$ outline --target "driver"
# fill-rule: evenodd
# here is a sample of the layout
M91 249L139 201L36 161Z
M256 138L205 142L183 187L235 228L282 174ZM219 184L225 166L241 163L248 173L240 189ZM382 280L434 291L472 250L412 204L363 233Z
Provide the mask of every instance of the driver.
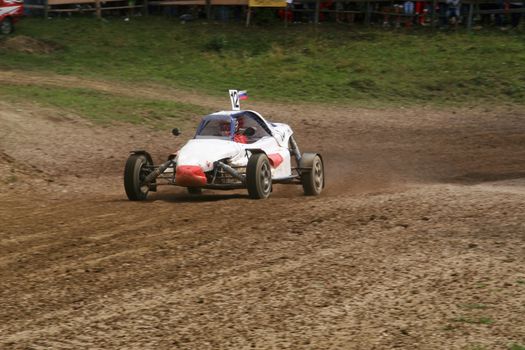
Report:
M235 142L246 144L248 141L246 135L243 134L243 129L241 129L243 124L243 120L235 119L235 131L233 139L234 143ZM220 125L220 132L221 136L229 137L230 135L230 123L226 122L222 122Z
M248 141L247 137L243 132L244 120L240 118L236 118L235 121L235 128L234 141L240 143L246 144Z

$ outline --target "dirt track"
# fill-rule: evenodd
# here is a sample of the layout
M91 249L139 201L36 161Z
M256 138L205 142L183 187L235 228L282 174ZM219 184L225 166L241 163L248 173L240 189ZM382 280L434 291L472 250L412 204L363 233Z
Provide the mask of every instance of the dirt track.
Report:
M133 126L100 127L91 125L77 117L31 105L13 105L0 100L1 235L0 240L0 349L77 349L81 348L158 349L391 349L506 349L512 343L525 344L525 112L517 108L495 108L491 110L365 110L311 106L274 106L253 103L248 106L292 125L302 148L321 151L326 159L328 188L320 198L304 197L298 187L277 186L269 201L252 201L241 191L233 193L207 192L201 197L190 197L178 188L163 188L145 204L126 201L120 178L128 150L145 147L160 161L185 140ZM48 77L52 84L67 84L66 80ZM205 105L216 106L218 101L210 100ZM172 97L185 100L184 94Z

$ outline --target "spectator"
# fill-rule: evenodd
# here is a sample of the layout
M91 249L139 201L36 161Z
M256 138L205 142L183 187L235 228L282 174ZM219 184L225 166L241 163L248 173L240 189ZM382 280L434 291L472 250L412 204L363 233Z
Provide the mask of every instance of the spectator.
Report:
M322 10L329 10L331 9L333 4L333 0L326 0L321 2L319 7L320 11L319 17L319 21L323 21L327 20L327 16L325 12Z
M134 9L136 4L136 1L134 0L128 0L128 14L125 20L128 21L130 20L134 13Z
M426 25L425 20L425 16L427 11L425 2L417 1L415 4L415 13L416 13L418 17L417 18L418 24L423 25L421 26Z
M518 27L519 24L521 19L521 13L511 13L511 27L514 28ZM523 8L523 2L519 1L514 1L516 2L510 2L509 5L509 9L519 9Z
M414 3L411 1L405 1L403 5L403 10L404 14L412 16L414 15ZM414 17L407 17L407 19L405 22L405 26L407 27L411 27L412 23L412 18Z
M449 24L452 24L456 29L459 22L460 16L460 9L461 3L460 5L460 0L447 0L446 2L448 6L447 16Z
M499 13L494 15L488 14L482 14L481 17L481 25L485 26L489 26L491 23L491 17L494 17L495 21L497 22L500 17ZM479 10L482 11L498 10L500 8L499 4L495 3L480 3L479 6Z

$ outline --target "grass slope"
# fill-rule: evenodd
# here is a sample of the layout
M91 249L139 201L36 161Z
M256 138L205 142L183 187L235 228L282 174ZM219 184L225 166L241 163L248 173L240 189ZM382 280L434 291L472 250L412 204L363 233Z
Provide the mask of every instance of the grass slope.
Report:
M17 28L19 34L56 43L61 49L49 54L36 55L0 49L0 69L26 69L118 80L141 81L152 81L171 86L194 88L210 94L222 94L229 88L247 89L254 98L267 100L333 102L369 106L413 104L467 104L522 103L525 97L525 42L523 35L487 31L473 34L463 33L444 33L427 31L397 32L323 24L317 32L309 25L290 26L287 30L281 26L245 28L239 24L207 24L202 22L183 24L165 18L149 17L126 22L119 19L104 21L86 18L45 20L41 19L24 19Z
M127 122L135 124L144 124L158 127L173 126L173 121L182 122L188 122L192 116L205 114L207 111L200 107L189 104L184 104L176 102L127 97L119 96L87 89L32 86L18 85L4 85L0 90L0 98L12 101L29 101L41 105L53 107L61 110L68 111L100 124L105 124L115 121Z

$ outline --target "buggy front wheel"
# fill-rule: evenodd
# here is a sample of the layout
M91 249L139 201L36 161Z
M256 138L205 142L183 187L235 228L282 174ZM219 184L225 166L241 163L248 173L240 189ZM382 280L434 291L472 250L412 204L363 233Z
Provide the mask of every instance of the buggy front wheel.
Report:
M126 194L129 200L136 201L146 200L149 191L149 185L143 183L146 177L151 171L150 167L152 166L144 155L140 154L132 154L128 159L125 166L124 175L124 185Z
M271 167L267 156L263 153L255 153L250 156L246 170L246 184L250 198L257 199L264 199L269 197L272 189L272 182Z

